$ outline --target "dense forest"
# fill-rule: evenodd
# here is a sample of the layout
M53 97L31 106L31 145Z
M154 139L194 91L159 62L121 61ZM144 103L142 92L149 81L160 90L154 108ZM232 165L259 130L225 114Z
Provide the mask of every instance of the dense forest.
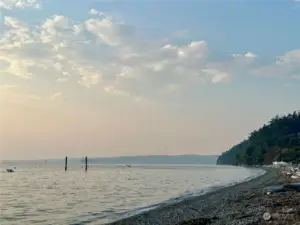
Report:
M273 161L282 161L296 163L300 163L300 111L295 111L294 113L283 116L277 116L270 120L269 122L259 129L254 131L250 134L248 139L243 141L220 155L217 161L217 164L237 165L261 165L272 164Z

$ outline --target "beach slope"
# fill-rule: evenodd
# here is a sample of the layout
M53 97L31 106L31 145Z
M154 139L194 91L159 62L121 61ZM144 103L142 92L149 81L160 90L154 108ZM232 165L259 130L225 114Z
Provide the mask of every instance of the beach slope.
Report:
M271 195L265 195L262 190L265 186L286 182L278 169L270 168L264 168L267 172L261 176L245 182L228 187L200 196L191 198L178 203L166 205L146 212L111 223L108 225L182 225L219 224L282 224L300 224L300 195L299 193L279 193ZM269 212L273 217L269 222L263 219L264 212ZM278 214L278 210L284 209L288 210L289 214ZM280 207L279 202L284 202L285 205Z

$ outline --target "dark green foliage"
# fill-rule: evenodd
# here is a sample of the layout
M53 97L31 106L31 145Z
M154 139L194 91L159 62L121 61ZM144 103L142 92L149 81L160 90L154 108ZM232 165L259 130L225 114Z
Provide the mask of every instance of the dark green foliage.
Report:
M234 146L229 150L223 153L217 160L217 164L238 165L255 165L270 164L274 161L283 161L296 163L300 163L300 111L296 111L283 117L277 116L270 120L270 122L259 129L252 132L247 140L242 141L240 144Z

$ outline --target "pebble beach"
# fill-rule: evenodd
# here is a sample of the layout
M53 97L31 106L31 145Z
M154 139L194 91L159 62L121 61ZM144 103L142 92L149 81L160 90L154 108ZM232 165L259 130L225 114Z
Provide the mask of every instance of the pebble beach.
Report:
M109 225L200 225L204 224L221 225L251 225L255 224L294 225L300 225L300 194L299 190L293 190L268 194L264 193L264 188L269 186L299 182L300 179L293 179L281 170L282 169L265 167L266 173L261 176L245 182L241 183L212 192L205 195L191 198L178 203L166 205L149 211L108 224Z

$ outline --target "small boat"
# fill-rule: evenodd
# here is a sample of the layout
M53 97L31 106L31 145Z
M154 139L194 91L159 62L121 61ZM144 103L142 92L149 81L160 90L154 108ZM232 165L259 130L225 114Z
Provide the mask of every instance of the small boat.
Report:
M10 168L7 168L6 171L10 173L15 172L14 169Z
M131 165L130 164L126 164L125 167L130 168L131 168Z

